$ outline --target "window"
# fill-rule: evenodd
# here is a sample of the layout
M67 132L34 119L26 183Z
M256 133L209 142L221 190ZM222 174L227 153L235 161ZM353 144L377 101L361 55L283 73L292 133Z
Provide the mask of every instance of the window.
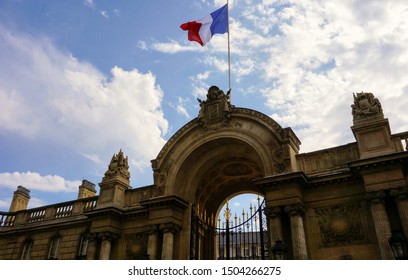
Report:
M89 241L89 234L82 234L81 236L78 253L77 258L78 259L83 260L87 259L87 252Z
M61 237L57 234L53 236L50 242L50 245L48 255L48 259L53 260L54 260L58 259L58 255L59 245Z
M30 259L31 251L33 244L33 240L30 238L28 238L24 243L22 252L21 256L21 260L28 260Z
M252 251L251 249L252 253L252 257L257 257L257 249L256 245L252 245L251 247Z
M243 257L249 257L249 249L247 248L243 248Z

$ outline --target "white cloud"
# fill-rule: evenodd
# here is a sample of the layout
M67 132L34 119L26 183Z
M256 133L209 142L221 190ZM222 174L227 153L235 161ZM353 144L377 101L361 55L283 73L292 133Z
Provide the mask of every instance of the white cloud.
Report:
M72 150L76 150L97 163L101 160L108 164L111 156L122 148L132 164L130 173L146 168L150 168L150 160L155 157L165 143L163 136L168 132L168 123L164 116L161 106L163 95L161 88L157 85L155 76L150 72L142 73L135 69L127 71L119 67L113 67L109 76L105 75L89 63L79 61L71 55L60 51L46 38L35 38L7 29L0 25L0 60L2 64L0 71L0 100L2 107L0 114L0 131L12 132L23 137L52 142Z
M352 124L351 105L353 101L352 92L371 91L383 105L385 116L389 119L392 131L396 133L408 129L408 117L404 110L408 105L408 83L404 75L408 72L408 3L403 0L388 2L376 0L360 2L335 0L331 1L313 0L293 1L265 0L256 2L250 1L241 2L240 6L230 6L230 27L232 66L232 77L236 83L245 87L234 91L261 93L270 111L271 116L283 126L291 126L302 142L301 151L303 152L335 146L355 141L350 128ZM181 51L205 51L205 56L197 60L205 66L203 73L209 73L202 79L197 75L191 78L192 96L203 97L208 86L207 81L219 73L225 73L228 69L226 51L227 35L217 35L203 48L192 42L186 42L184 47L174 40L169 43L156 43L155 50L170 53ZM214 1L214 6L221 5L219 1Z
M62 177L57 175L42 175L38 173L28 171L26 172L0 173L0 186L12 189L16 189L17 186L21 185L25 187L31 191L32 190L42 191L49 192L74 192L78 191L78 187L81 185L81 181L75 180L74 181L66 180Z
M358 3L358 8L353 1L306 1L269 1L268 5L263 5L262 11L256 7L246 12L245 17L256 25L264 14L272 16L270 12L274 12L278 18L272 20L271 28L267 30L258 30L259 34L269 32L274 41L269 48L261 50L267 55L266 63L260 63L258 67L264 78L263 93L271 110L275 112L271 116L283 126L292 126L302 142L302 152L343 144L354 140L350 128L352 121L350 106L353 102L352 93L359 91L372 91L382 102L386 117L389 117L391 126L398 132L403 129L407 129L407 117L401 114L408 103L407 98L400 98L407 93L408 83L404 77L408 70L408 52L405 46L408 44L408 4L402 0L388 5L380 1L369 1L367 5ZM249 35L242 32L242 41L249 39ZM271 33L274 27L279 33ZM239 60L246 60L243 55Z
M96 5L93 0L84 0L84 5L85 5L93 9L97 8L96 7Z
M144 41L140 41L137 43L137 47L143 50L148 50L148 47L146 42Z
M234 207L239 207L242 205L238 202L234 202L232 203Z
M6 199L0 199L0 209L4 209L5 211L9 209L11 202L12 198L10 197Z
M99 155L95 154L91 154L81 153L82 156L97 164L97 165L104 166L106 163L101 159Z
M189 118L190 117L188 113L186 108L185 107L186 103L188 103L191 101L187 98L178 97L178 103L176 108L178 113L185 116L187 118Z
M173 40L169 40L171 42L163 43L156 42L152 44L152 49L153 49L160 52L172 54L181 52L200 51L204 51L202 47L196 43L198 45L193 44L183 45Z
M100 13L103 17L108 18L109 18L109 15L107 11L103 10L101 11L100 12Z

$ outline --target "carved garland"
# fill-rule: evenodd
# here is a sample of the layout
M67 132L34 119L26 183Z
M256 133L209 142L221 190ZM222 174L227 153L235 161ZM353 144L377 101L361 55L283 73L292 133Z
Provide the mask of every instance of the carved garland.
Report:
M352 243L365 241L365 236L361 219L362 211L360 204L353 204L351 205L338 205L333 207L315 210L317 220L322 241L324 246L335 246Z

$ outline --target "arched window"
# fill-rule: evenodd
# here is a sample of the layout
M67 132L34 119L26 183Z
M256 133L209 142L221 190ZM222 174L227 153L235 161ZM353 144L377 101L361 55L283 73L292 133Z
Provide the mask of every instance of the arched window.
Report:
M77 259L84 260L88 259L87 258L87 252L89 241L89 233L83 233L80 238L80 241L78 250Z
M33 245L33 241L31 237L30 237L26 239L23 245L23 248L21 256L21 260L29 260L30 258L31 252Z
M58 254L59 246L61 238L61 237L57 232L51 239L48 253L48 257L46 257L50 260L57 260L58 258Z

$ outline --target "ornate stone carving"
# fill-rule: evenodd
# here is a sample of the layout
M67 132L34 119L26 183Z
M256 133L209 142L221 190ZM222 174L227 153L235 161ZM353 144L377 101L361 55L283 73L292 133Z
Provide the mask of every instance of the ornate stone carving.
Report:
M305 212L305 209L303 205L299 204L293 204L295 205L291 205L285 206L284 210L291 216L295 216L298 215L302 216Z
M273 219L279 217L281 217L282 212L280 207L268 207L264 209L264 212L267 217Z
M408 187L403 187L399 188L390 190L390 195L392 198L393 196L395 200L408 200Z
M166 181L167 175L169 171L173 161L171 160L170 159L169 163L164 166L163 170L159 169L157 166L157 160L153 160L151 161L153 170L154 182L155 186L154 187L154 191L153 195L156 196L160 196L164 195L165 190L166 186Z
M109 179L116 176L121 176L128 180L130 179L130 174L128 170L129 169L128 160L128 156L125 157L121 149L118 154L114 154L109 165L107 170L104 175L104 179Z
M360 204L354 204L350 205L340 205L328 208L320 209L315 210L317 220L322 240L324 246L333 246L357 242L361 242L365 240L365 237L361 220L362 211Z
M281 146L278 146L272 153L272 161L273 159L275 169L277 173L283 173L288 172L288 168L290 165L290 159L289 155L287 151L288 150Z
M230 115L232 107L229 101L230 97L230 90L226 94L216 86L211 86L208 91L207 96L207 100L203 101L203 100L197 98L200 105L200 110L198 115L198 119L199 123L205 127L217 128L221 125L227 125L230 119Z
M166 223L159 225L159 229L165 233L166 232L170 232L174 233L179 232L182 228L181 226L172 222L167 222L169 223Z
M99 232L97 235L98 238L102 240L107 240L112 241L118 238L118 234L108 231L102 231L104 232Z
M148 239L148 234L147 232L143 232L141 233L133 234L125 236L126 250L126 259L141 260L148 259L147 249Z
M375 192L370 192L365 194L365 199L371 203L373 204L384 203L385 195L384 191L373 191Z
M374 97L375 96L371 93L362 92L360 93L356 93L358 94L353 93L354 99L354 103L355 104L351 105L353 118L355 120L368 117L375 116L379 116L383 117L383 112L382 107L378 99Z

